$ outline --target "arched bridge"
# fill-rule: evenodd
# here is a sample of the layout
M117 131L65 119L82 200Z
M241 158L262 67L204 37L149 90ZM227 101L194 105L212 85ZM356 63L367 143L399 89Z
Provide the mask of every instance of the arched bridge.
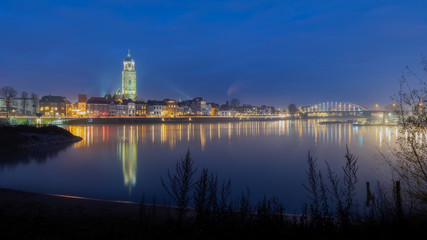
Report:
M313 105L313 106L304 107L300 110L305 113L334 112L362 112L367 110L367 108L358 105L353 103L345 102L324 102Z

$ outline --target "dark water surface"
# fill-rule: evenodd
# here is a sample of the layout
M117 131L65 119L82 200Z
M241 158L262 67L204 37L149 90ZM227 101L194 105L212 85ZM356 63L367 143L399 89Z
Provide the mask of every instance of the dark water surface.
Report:
M37 192L80 196L113 200L139 201L144 191L148 200L155 194L158 204L168 197L161 185L160 178L166 176L168 168L174 169L176 161L184 155L189 147L197 169L207 168L217 173L220 179L232 178L232 191L235 197L249 186L251 199L254 202L266 196L277 196L284 204L289 212L300 212L303 203L307 202L306 193L302 185L306 180L306 156L309 149L319 162L319 166L323 169L325 159L341 176L341 167L344 162L345 147L347 143L352 152L359 157L359 197L363 202L365 181L375 182L386 177L388 169L379 158L378 149L386 149L388 144L394 141L398 130L394 127L356 127L350 124L319 124L319 120L285 120L280 121L215 123L118 125L63 126L74 134L82 137L83 141L64 147L54 147L29 153L20 153L10 156L1 156L4 160L0 161L0 187Z

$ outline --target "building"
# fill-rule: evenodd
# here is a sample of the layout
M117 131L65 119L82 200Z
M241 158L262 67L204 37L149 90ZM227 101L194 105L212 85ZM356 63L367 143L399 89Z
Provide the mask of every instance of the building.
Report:
M219 115L219 111L220 107L219 104L217 104L212 102L207 104L210 105L211 109L211 116L215 116Z
M134 60L130 57L130 52L129 50L128 54L123 63L122 80L122 89L123 99L129 99L136 100L137 98L136 77L135 64Z
M169 117L176 117L179 113L178 105L176 101L174 100L169 99L165 99L165 101L167 105L166 110L167 108L167 113L165 114Z
M179 104L178 107L178 111L180 114L181 115L193 115L193 113L191 107L186 105Z
M136 106L134 102L130 99L128 99L123 101L123 105L125 106L125 115L128 116L135 116L136 114Z
M127 105L128 109L127 109L128 111L128 115L126 116L135 116L136 114L136 106L134 102L128 102Z
M136 104L131 100L126 100L124 101L111 101L108 106L108 111L110 116L135 116L136 114Z
M240 115L245 116L253 116L260 115L261 113L261 108L247 104L243 104L243 105L236 107L236 110Z
M262 105L261 108L261 114L264 115L274 115L276 112L275 108L271 106Z
M152 116L160 117L166 115L167 112L166 107L165 105L161 104L157 105L150 105L149 108L149 114Z
M231 117L235 116L237 112L236 111L231 109L232 110L220 110L219 115L223 117Z
M109 114L109 116L117 116L117 105L122 103L119 102L111 101L109 104L108 108Z
M75 115L76 109L76 105L78 104L74 104L74 106L70 101L66 100L65 99L66 105L66 109L67 113L66 116L70 117L74 115Z
M150 116L159 117L166 116L167 114L167 105L164 101L148 100L147 103L147 109L148 113Z
M137 116L145 116L147 115L146 106L147 106L145 102L143 101L136 101L135 104L136 111L135 114Z
M100 116L108 116L109 114L109 103L105 98L101 97L91 97L87 100L86 104L87 112L88 115L93 117Z
M206 103L206 101L202 101L201 104L201 115L207 116L211 116L212 114L212 105Z
M47 95L49 96L44 96L40 99L39 103L40 107L39 111L42 116L61 117L66 117L67 115L66 102L65 97L59 96L55 96Z
M115 101L115 102L110 103L109 108L110 106L109 110L112 116L127 116L128 114L128 106L119 101Z
M196 114L197 115L203 115L204 112L206 112L206 101L201 97L197 97L190 100L190 106L192 110L192 112Z
M78 100L77 109L79 114L84 115L86 114L86 109L87 95L85 94L78 94Z

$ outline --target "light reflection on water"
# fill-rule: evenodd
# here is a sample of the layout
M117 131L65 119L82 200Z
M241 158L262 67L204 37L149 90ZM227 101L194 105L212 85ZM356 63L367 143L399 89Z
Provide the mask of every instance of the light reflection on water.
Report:
M309 149L321 162L328 160L339 170L346 144L359 158L361 182L377 180L374 170L379 164L373 160L377 150L395 141L398 132L396 127L375 126L369 127L357 127L350 124L319 124L319 120L284 120L280 121L269 121L213 123L158 124L122 125L96 125L66 126L72 133L84 139L58 154L42 165L27 163L5 171L0 171L0 179L2 186L31 191L76 195L109 199L139 201L142 192L155 194L161 199L165 196L160 183L160 177L165 176L168 168L173 170L176 162L189 147L198 169L206 167L218 173L221 178L232 178L234 191L238 193L247 186L251 188L255 200L261 198L263 194L274 195L286 200L285 204L291 209L298 211L306 195L301 185L305 178L305 157ZM56 184L52 182L52 178L56 178Z
M129 145L136 144L140 141L144 143L149 140L153 143L158 143L171 149L176 147L177 142L188 141L199 141L201 151L204 151L206 144L225 137L229 140L236 137L281 135L294 136L296 128L298 138L309 137L313 139L315 146L320 142L341 146L345 143L352 143L352 136L358 136L359 146L363 147L363 135L366 134L366 129L375 131L375 143L381 147L384 142L389 143L395 141L398 134L398 128L386 126L364 127L353 126L350 124L318 124L319 120L297 121L293 121L281 120L283 121L265 122L247 122L225 123L210 123L164 124L128 125L116 126L112 125L117 131L117 138L121 141L128 141ZM91 125L87 126L71 126L67 127L72 133L84 139L74 145L75 148L90 147L94 144L99 144L110 140L110 125L102 126ZM360 127L363 132L358 135Z

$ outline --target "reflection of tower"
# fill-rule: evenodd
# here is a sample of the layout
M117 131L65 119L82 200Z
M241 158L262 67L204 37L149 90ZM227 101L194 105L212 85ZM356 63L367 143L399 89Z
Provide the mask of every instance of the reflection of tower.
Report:
M125 186L129 187L129 192L135 186L136 182L137 160L137 144L132 127L129 132L129 138L126 137L126 126L123 126L123 131L122 135L119 140L118 145L117 153L119 158L122 162L122 166L124 181Z
M134 60L130 57L130 51L129 49L127 57L124 61L123 63L122 80L122 90L123 98L126 99L130 99L135 100L137 99L136 84L136 77L135 64Z

